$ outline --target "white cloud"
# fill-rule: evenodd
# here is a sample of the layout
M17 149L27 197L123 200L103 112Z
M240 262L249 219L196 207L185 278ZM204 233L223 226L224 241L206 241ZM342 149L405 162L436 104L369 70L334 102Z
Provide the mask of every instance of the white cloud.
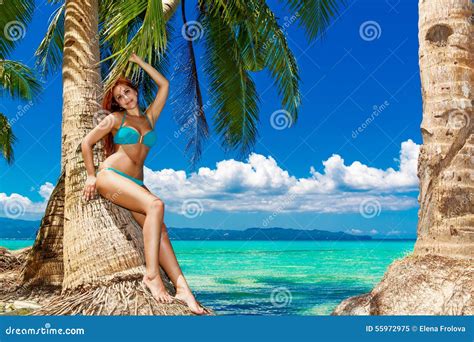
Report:
M41 202L32 202L29 198L16 193L9 195L4 193L0 193L0 216L9 218L13 219L32 220L36 220L41 218L46 208L47 198Z
M410 139L401 144L399 164L399 170L394 170L392 167L385 170L379 169L365 165L357 161L348 166L344 165L344 161L339 155L333 154L328 160L323 161L324 169L324 174L316 172L312 166L311 169L312 179L307 179L300 183L300 186L294 191L332 192L336 190L373 190L397 192L416 190L418 186L417 169L417 160L419 152L419 146Z
M310 166L308 177L297 178L279 166L273 157L254 153L250 154L246 162L242 162L231 159L219 161L214 168L202 167L197 171L188 175L182 170L166 169L155 171L145 167L145 184L155 194L165 201L167 209L173 212L182 212L183 202L187 200L197 201L205 213L213 210L243 212L299 212L322 213L358 213L362 203L375 201L380 210L403 210L415 207L418 201L410 192L418 190L417 165L419 146L410 139L402 143L398 163L398 171L390 167L384 170L365 165L357 161L345 166L344 159L336 153L321 163L324 167L322 173L317 172L314 167ZM0 216L9 217L18 210L21 214L18 219L40 219L55 185L48 182L40 187L39 193L45 200L40 202L32 202L29 198L14 193L10 195L0 192ZM377 230L372 230L370 234L377 234Z
M54 190L54 186L52 183L48 182L44 183L46 184L41 185L39 193L45 200L48 200L51 195L52 191Z
M346 234L347 233L355 235L359 235L364 234L364 231L360 230L361 229L357 229L351 228L353 229L346 230Z
M310 166L310 176L305 178L296 178L280 167L272 157L252 153L246 162L235 161L234 159L219 161L214 169L203 167L188 176L185 172L168 169L157 171L145 168L145 183L152 192L163 199L171 211L180 212L183 201L187 199L199 200L204 211L220 210L225 211L256 212L266 211L333 213L358 212L362 203L368 200L375 201L379 204L382 210L404 210L417 206L417 199L404 193L418 190L417 165L419 146L410 139L401 144L398 171L390 167L384 170L368 166L356 161L346 167L341 156L335 154L323 162L324 168L323 173L316 172L314 167Z

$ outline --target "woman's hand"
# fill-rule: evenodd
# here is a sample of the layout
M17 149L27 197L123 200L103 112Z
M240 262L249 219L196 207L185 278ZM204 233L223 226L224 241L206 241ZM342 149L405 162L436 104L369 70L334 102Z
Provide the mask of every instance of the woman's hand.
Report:
M96 195L96 177L94 176L88 176L86 180L83 194L83 198L87 201L94 198Z
M139 57L133 52L129 58L129 62L137 63L137 64L142 61L140 57Z

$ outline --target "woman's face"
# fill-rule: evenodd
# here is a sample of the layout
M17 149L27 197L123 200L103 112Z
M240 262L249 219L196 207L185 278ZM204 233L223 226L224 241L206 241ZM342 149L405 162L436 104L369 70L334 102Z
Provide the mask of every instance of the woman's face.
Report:
M137 95L138 95L137 91L132 88L128 87L130 86L120 84L113 89L113 95L115 100L120 106L126 110L134 109L137 105Z

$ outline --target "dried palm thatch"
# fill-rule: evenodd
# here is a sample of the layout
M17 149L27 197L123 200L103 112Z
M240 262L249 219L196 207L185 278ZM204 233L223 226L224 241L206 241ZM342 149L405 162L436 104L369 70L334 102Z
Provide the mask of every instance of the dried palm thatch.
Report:
M121 276L117 276L101 283L91 284L61 291L61 286L41 285L32 286L23 284L20 275L31 247L16 251L11 251L1 246L0 251L0 264L9 266L2 269L0 276L0 301L4 307L17 301L27 301L40 305L40 309L22 311L21 315L194 315L188 306L180 300L175 298L172 303L158 303L153 297L142 281L143 276L137 273ZM161 275L166 288L171 295L175 296L175 289L165 272L161 269ZM205 308L208 314L215 314L211 309ZM6 314L15 314L16 310Z
M17 269L21 267L25 258L25 256L23 252L28 250L22 250L19 254L18 252L16 253L7 249L8 248L0 247L0 273L4 273L11 270Z
M154 299L149 291L142 282L140 277L129 277L129 279L122 278L122 279L92 287L85 286L72 290L67 290L60 296L58 296L49 302L47 306L33 312L29 315L191 315L193 314L186 304L177 299L170 303L159 303Z

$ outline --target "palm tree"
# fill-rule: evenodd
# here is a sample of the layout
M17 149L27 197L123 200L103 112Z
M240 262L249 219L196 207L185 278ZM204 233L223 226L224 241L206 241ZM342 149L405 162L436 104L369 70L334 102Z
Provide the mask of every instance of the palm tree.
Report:
M474 67L472 38L474 34L473 22L474 6L471 0L419 0L419 61L422 87L423 117L421 128L423 140L418 163L418 176L420 180L418 235L413 255L397 260L391 265L381 281L370 293L347 299L336 308L334 314L419 315L473 315L474 311L472 287L474 248L474 208L473 204L474 168L473 152L474 148L473 118Z
M17 43L21 38L24 33L25 26L31 19L34 8L34 1L19 1L15 3L10 1L1 5L0 27L5 36L0 41L0 95L25 100L31 100L41 92L41 85L31 69L27 66L20 62L7 59ZM7 118L4 113L0 113L0 149L4 158L8 164L12 164L14 160L14 156L13 145L16 139L11 126Z
M35 314L189 314L189 309L179 304L158 304L138 285L144 271L142 231L129 212L102 198L85 203L80 200L86 174L80 151L81 139L96 123L103 78L107 89L116 75L123 74L142 84L147 98L153 95L154 83L125 61L133 50L158 68L165 68L166 61L169 20L178 7L179 0L101 1L100 7L97 0L67 0L55 13L45 38L37 52L39 66L47 74L59 69L62 50L63 98L63 110L61 175L51 196L36 239L22 271L22 285L44 285L60 287L63 293ZM228 1L211 0L197 2L206 44L206 71L209 75L217 132L222 134L224 146L246 152L255 143L258 119L258 97L250 72L268 69L282 95L282 103L296 122L299 103L298 75L296 61L288 47L284 34L271 10L264 1ZM188 148L192 150L192 160L197 161L203 140L208 134L192 43L187 39L182 48L186 50L190 66L184 92L191 100L192 106L178 116L178 122L195 117L194 123L189 132ZM336 14L336 0L293 1L286 2L290 10L299 12L298 19L311 40L322 34L331 16ZM103 157L101 146L97 143L94 153L94 162L99 163ZM162 271L165 285L172 294L175 289ZM187 26L184 0L180 11Z

